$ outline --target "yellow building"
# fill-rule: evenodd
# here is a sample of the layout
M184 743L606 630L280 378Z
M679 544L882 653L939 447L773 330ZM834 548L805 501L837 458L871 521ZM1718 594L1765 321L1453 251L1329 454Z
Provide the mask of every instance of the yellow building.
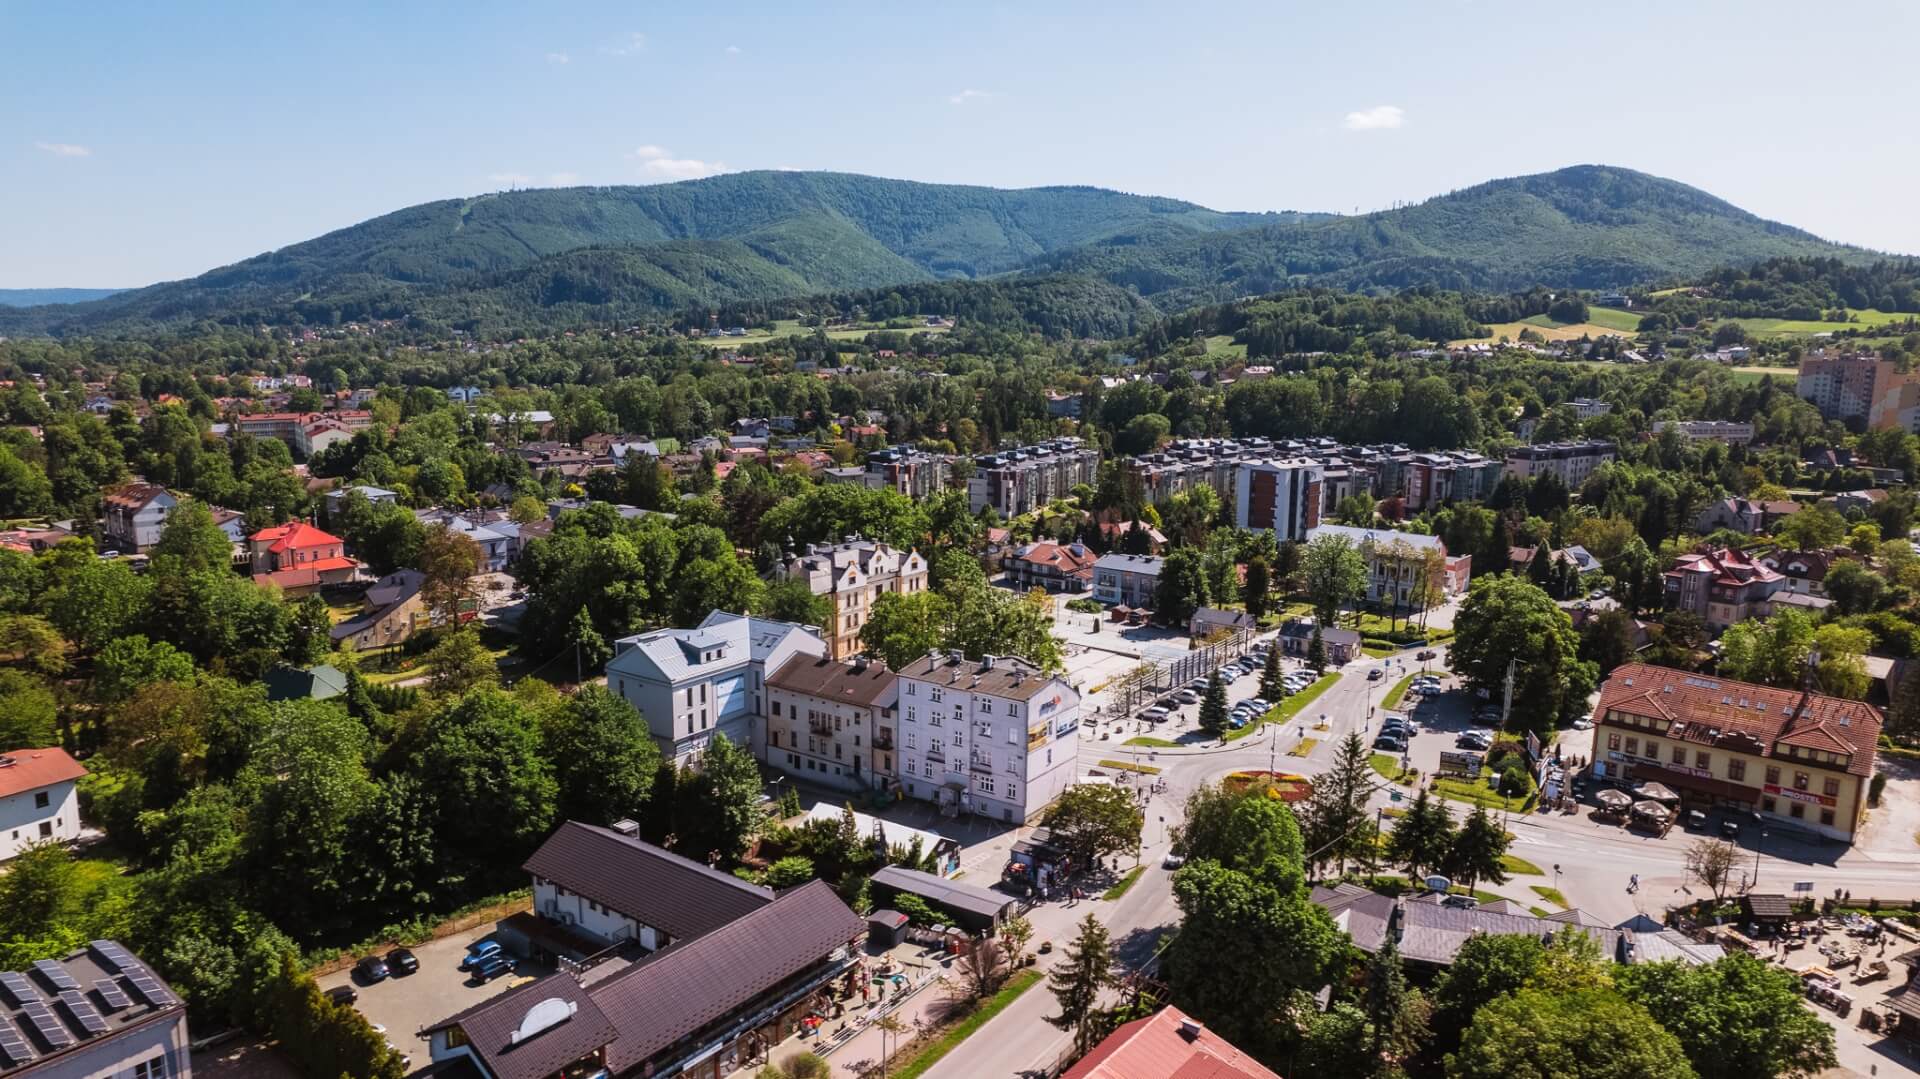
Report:
M1802 830L1851 843L1864 811L1882 720L1879 710L1861 702L1710 677L1641 663L1618 667L1603 686L1595 714L1594 772L1598 777L1665 784L1679 794L1686 808L1726 807L1760 814L1768 827Z

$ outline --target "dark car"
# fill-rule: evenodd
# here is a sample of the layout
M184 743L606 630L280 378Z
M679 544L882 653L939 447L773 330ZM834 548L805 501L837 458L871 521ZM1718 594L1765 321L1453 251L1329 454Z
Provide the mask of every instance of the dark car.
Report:
M501 954L502 948L498 942L490 938L480 940L469 945L460 965L461 969L472 969L481 962Z
M477 983L484 983L514 971L516 965L514 960L503 955L495 955L476 963L470 971L472 979Z
M386 963L379 956L368 956L358 960L353 969L353 977L367 984L373 984L387 979L392 974Z
M329 1001L336 1005L345 1006L352 1005L357 999L357 991L352 985L342 985L326 991L325 995Z
M1723 819L1720 824L1720 832L1727 840L1738 840L1742 828L1737 820L1729 819Z
M391 975L396 977L415 973L419 968L419 962L412 952L405 948L396 948L386 954L385 961Z

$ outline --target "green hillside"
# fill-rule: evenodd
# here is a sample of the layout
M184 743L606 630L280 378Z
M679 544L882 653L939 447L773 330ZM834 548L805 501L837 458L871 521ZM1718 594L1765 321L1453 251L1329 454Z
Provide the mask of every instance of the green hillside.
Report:
M754 172L674 184L522 191L415 206L202 275L80 305L0 311L0 332L95 332L205 319L237 323L417 317L466 326L550 326L661 314L699 305L751 303L888 286L1012 275L1097 281L1138 294L1156 312L1307 285L1374 291L1423 286L1468 290L1562 287L1605 288L1699 274L1769 258L1822 256L1854 263L1868 256L1752 215L1686 185L1622 169L1585 165L1546 174L1495 181L1399 210L1359 216L1222 213L1180 201L1079 186L1013 190L918 183L836 173ZM1135 318L1096 294L1097 322Z
M43 288L39 289L0 289L0 306L11 307L24 307L44 305L81 303L104 298L126 290L83 288Z

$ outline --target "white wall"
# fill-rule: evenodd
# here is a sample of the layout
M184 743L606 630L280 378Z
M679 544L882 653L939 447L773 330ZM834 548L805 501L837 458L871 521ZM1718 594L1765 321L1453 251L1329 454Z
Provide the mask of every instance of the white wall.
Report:
M577 927L610 941L637 939L645 947L652 949L658 947L658 935L653 928L645 926L626 916L602 907L574 893L560 894L560 889L550 881L536 881L534 885L534 908L537 913L552 920Z
M75 782L70 780L35 791L30 791L0 799L0 859L12 858L28 845L47 839L66 841L77 839L80 833L80 819ZM36 794L47 794L49 805L45 808L36 807ZM51 836L41 836L39 825L44 821L51 825Z

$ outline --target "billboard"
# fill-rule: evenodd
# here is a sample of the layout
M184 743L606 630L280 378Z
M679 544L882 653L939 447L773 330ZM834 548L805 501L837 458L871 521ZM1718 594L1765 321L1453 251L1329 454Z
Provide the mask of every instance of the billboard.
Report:
M1482 768L1483 758L1478 754L1469 752L1441 751L1439 768L1440 774L1456 774L1474 778L1478 777Z
M722 721L745 713L750 710L751 700L746 688L746 675L742 673L717 679L713 682L715 698L716 721Z

